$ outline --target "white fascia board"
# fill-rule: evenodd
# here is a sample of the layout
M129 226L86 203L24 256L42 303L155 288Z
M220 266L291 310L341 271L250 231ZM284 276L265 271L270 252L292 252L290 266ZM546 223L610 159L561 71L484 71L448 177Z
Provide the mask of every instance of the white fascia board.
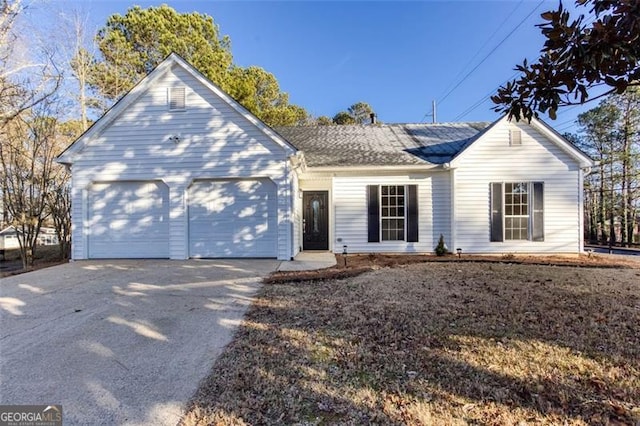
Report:
M141 80L126 94L121 98L97 120L94 124L56 158L56 161L63 164L73 164L75 158L89 142L97 136L110 124L123 113L125 109L140 97L155 81L169 70L172 64L171 55L159 64L154 70Z
M363 171L367 172L384 171L398 172L409 171L428 171L436 169L443 169L447 168L445 164L431 165L423 165L390 166L340 166L338 167L334 166L312 167L307 166L307 172L314 172L326 173L335 172L356 172Z
M549 140L570 156L583 168L593 167L595 165L594 161L571 144L556 131L543 121L532 117L531 122L527 124L542 134ZM483 134L450 162L450 166L453 168L457 167L460 158L464 157L470 151L472 151L474 146L480 143L483 138L493 131L493 128L503 121L512 121L508 118L508 114L504 116L492 123L484 134Z
M276 132L250 112L238 102L212 82L205 76L180 56L172 52L166 60L170 59L181 66L202 84L221 98L230 106L277 144L281 146L286 151L289 156L298 150Z
M444 165L427 165L423 166L382 166L336 167L306 167L299 175L300 179L342 176L391 176L421 173L427 173L439 171L443 171L448 168Z
M172 66L178 65L191 75L198 81L222 99L230 106L277 144L283 148L288 155L296 153L297 149L235 100L212 82L176 53L172 53L150 73L139 82L84 133L62 153L56 158L57 162L64 164L72 164L77 154L106 127L116 119L130 105L143 93L154 84L157 79L170 70Z
M554 129L546 123L544 121L533 118L530 125L556 144L562 150L573 158L579 163L581 168L595 167L596 163L584 153L570 143Z

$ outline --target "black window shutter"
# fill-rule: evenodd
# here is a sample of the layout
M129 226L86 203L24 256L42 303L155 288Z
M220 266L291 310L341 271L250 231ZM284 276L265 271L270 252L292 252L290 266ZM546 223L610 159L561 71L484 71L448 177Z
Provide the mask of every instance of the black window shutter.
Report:
M532 223L532 241L544 241L544 197L543 182L533 182L533 200Z
M417 185L408 185L407 210L407 242L418 242L418 230L419 226L418 215L418 206Z
M380 242L380 224L379 191L379 187L376 185L368 185L367 188L368 221L368 242Z
M495 242L503 242L503 213L502 209L503 191L502 183L491 183L491 237L490 241Z

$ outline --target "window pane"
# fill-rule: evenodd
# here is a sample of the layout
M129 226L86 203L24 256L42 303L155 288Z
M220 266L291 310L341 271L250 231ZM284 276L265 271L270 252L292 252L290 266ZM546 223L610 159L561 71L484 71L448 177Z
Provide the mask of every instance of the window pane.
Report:
M510 240L524 240L529 238L529 228L528 183L505 183L505 239Z
M404 219L405 211L404 186L387 185L381 187L381 202L382 206L381 211L381 218L382 240L392 241L395 240L404 240L405 236L404 231Z
M381 219L382 241L400 241L404 240L404 229L405 201L404 197L405 189L403 185L386 185L381 188L381 203L383 207L381 209Z

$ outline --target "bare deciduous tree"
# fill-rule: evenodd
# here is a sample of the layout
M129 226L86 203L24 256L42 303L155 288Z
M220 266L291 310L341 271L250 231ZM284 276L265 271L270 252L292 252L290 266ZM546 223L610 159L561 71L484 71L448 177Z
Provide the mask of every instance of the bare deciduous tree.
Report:
M37 35L20 27L20 18L24 10L20 0L0 0L0 185L2 189L3 207L7 217L17 230L23 266L28 269L32 264L39 230L47 215L46 202L54 167L61 167L54 163L55 155L60 152L56 142L57 117L63 116L59 102L55 95L61 85L62 77L54 60L55 47Z
M60 256L62 260L69 260L71 252L71 201L70 172L63 166L58 164L58 170L51 180L51 186L46 199L48 213L53 223L60 246Z
M76 84L68 86L67 91L70 100L78 107L80 116L81 130L85 131L89 125L89 111L94 108L101 114L104 110L104 103L96 98L89 85L90 71L95 61L95 45L88 33L88 14L78 9L72 10L65 6L64 10L58 13L63 23L59 35L62 56L61 60L66 70L66 74L72 76Z
M16 30L18 19L23 10L20 0L0 0L0 130L12 120L25 111L38 104L57 91L60 86L62 77L54 61L54 48L44 43L36 45L36 38L19 37L23 32Z
M6 191L5 200L5 207L12 218L11 223L16 229L24 269L32 267L39 230L47 214L47 195L51 189L51 179L54 166L59 166L54 162L57 151L55 142L56 122L51 113L49 98L28 111L22 113L5 126L5 140L0 146L0 166L3 177L3 185Z

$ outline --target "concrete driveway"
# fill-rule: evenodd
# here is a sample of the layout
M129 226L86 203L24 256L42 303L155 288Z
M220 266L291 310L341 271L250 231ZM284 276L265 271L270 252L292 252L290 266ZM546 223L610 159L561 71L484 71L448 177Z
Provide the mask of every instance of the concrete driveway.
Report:
M175 424L181 416L183 407L235 331L260 284L261 277L276 269L280 262L273 260L196 261L114 260L110 261L81 261L7 278L0 280L0 404L62 404L64 424Z

